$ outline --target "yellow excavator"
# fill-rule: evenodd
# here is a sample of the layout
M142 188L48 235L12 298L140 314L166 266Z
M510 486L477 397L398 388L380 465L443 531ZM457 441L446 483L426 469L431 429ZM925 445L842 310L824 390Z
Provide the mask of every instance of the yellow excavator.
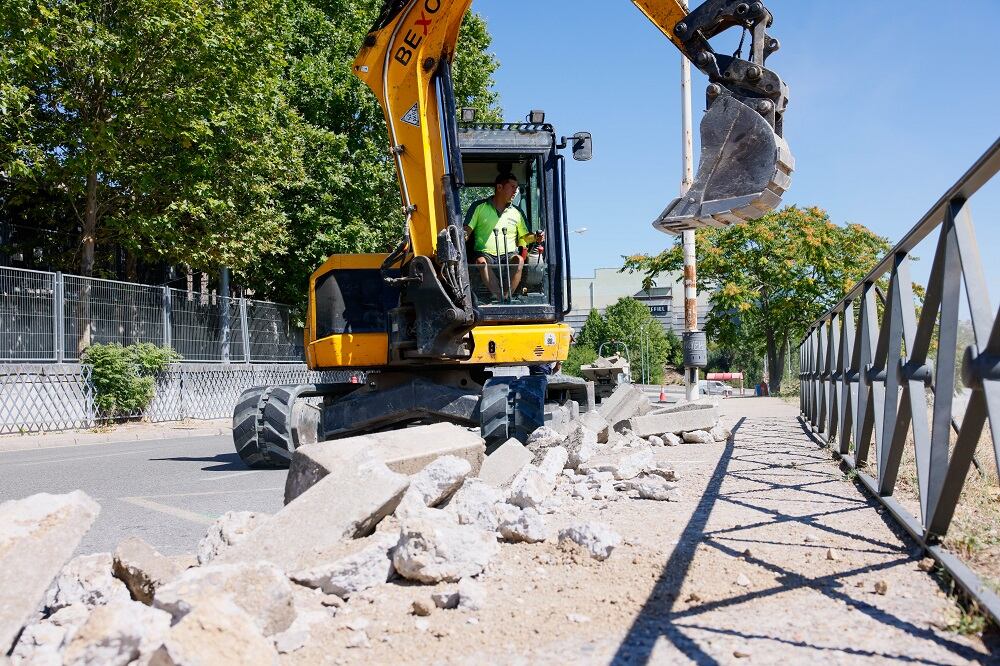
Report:
M332 255L311 277L304 337L307 363L312 370L355 370L363 382L254 387L242 393L233 416L234 446L249 467L286 467L296 446L441 420L480 428L489 452L512 436L522 440L556 414L594 409L593 384L550 372L568 357L572 329L561 321L572 307L564 150L580 161L592 158L592 137L586 131L561 138L540 111L532 111L523 123L476 123L474 109L456 109L451 69L461 22L473 0L386 0L354 63L354 72L371 88L383 108L406 221L399 247L387 254ZM701 132L701 158L695 181L686 195L670 203L653 225L669 234L705 226L725 226L757 218L776 208L789 184L794 160L781 134L788 88L764 63L780 46L767 32L774 18L761 1L707 0L689 12L679 0L631 0L709 80ZM469 204L491 197L505 178L517 180L522 195L513 201L530 233L524 247L503 247L495 261L471 266L463 221ZM739 51L731 57L714 51L708 41L729 28L744 31ZM530 368L528 375L503 375L511 365ZM746 59L741 52L747 34L752 39Z

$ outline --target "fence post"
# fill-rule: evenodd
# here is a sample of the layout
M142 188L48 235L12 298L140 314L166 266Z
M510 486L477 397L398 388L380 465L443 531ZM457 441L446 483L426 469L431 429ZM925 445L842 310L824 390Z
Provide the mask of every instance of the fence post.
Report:
M251 364L250 349L250 337L248 323L248 310L245 296L240 296L240 320L244 363Z
M219 292L221 297L219 305L221 318L221 362L227 365L230 361L230 345L231 325L229 307L229 269L224 267L220 272L220 288Z
M164 286L162 298L163 320L163 347L172 348L172 300L171 291L169 286Z
M56 272L53 277L53 349L55 362L63 363L65 359L64 344L64 301L63 276L61 272Z

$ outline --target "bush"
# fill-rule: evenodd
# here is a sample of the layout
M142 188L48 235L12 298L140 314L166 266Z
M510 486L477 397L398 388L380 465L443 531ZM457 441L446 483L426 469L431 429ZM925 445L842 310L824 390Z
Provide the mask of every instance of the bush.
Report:
M567 359L562 365L562 373L577 377L581 376L580 371L581 365L593 363L597 358L597 353L594 348L586 344L574 344L570 347Z
M92 380L96 391L95 404L100 415L109 418L137 415L147 407L153 398L154 384L154 375L165 370L169 364L181 358L174 350L147 343L124 346L117 343L91 345L84 352L81 361L92 366Z

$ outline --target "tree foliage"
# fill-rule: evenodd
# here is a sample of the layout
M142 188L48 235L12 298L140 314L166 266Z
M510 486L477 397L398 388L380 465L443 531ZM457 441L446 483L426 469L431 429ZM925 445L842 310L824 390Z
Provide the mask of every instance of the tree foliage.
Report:
M0 121L0 168L24 196L35 190L62 193L73 218L65 221L80 229L79 270L87 276L93 271L95 244L116 243L155 259L205 266L229 266L241 270L253 255L279 247L284 240L284 216L275 200L281 187L301 177L301 144L297 138L297 119L282 96L284 9L277 0L240 0L224 5L193 0L11 0L2 4L0 19L6 33L0 43L0 60L6 61L8 80L0 106L9 110Z
M779 392L788 348L795 347L813 321L841 298L876 262L889 246L888 241L859 224L841 226L832 222L826 212L818 208L787 207L755 221L722 229L701 229L697 234L698 287L712 292L711 309L706 324L706 332L720 346L737 350L742 357L751 354L767 358L767 368L773 391ZM655 256L636 256L627 260L626 269L645 272L647 284L660 273L679 270L684 265L680 240L674 246Z
M625 297L608 307L602 315L595 310L591 311L576 340L576 345L599 351L603 343L622 342L627 346L633 378L638 381L644 361L648 370L650 383L660 383L663 379L665 366L673 363L680 352L680 342L676 335L670 338L660 323L654 319L645 305L632 297ZM609 345L604 351L608 355L614 348Z
M114 248L123 248L147 263L183 264L209 272L230 266L237 281L262 296L295 303L304 300L308 276L329 254L384 251L401 235L404 225L383 115L374 96L352 72L352 63L381 7L381 0L237 0L223 4L194 0L11 0L0 4L0 188L6 214L19 226L48 229L58 238L72 238L70 257L58 241L40 248L52 267L89 274L114 265L106 260ZM501 114L492 80L499 63L489 51L491 39L483 18L470 12L461 29L454 74L458 104L478 108L483 119L498 120Z

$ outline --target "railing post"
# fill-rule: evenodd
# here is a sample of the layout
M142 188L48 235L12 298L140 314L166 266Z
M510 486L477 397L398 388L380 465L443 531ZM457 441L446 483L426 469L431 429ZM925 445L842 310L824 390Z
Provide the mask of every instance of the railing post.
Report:
M163 347L172 348L172 298L171 291L169 286L164 286L162 298L163 338Z
M54 360L59 363L63 363L65 359L64 342L64 301L63 276L61 272L56 272L53 277L53 346Z
M245 296L241 296L239 305L240 307L240 317L241 333L243 348L243 359L246 364L251 364L250 345L250 336L248 324L248 310Z
M227 365L230 361L230 339L231 327L229 307L229 269L224 267L220 272L220 290L221 301L219 305L221 318L221 362Z

